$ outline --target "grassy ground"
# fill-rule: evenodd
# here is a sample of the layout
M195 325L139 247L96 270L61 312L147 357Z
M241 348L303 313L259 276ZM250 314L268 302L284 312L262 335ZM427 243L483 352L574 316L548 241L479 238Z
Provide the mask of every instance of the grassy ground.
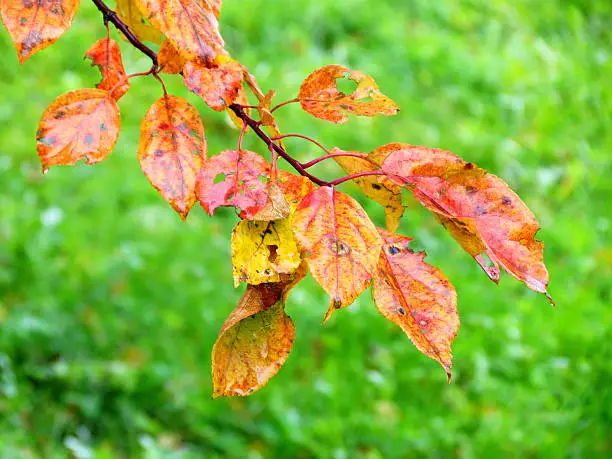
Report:
M612 456L612 248L610 244L612 197L612 4L606 0L485 1L419 0L295 0L291 2L225 0L222 28L232 53L253 70L263 87L277 89L280 98L294 96L302 79L313 69L328 63L342 63L374 75L384 92L398 102L403 110L396 118L356 119L343 126L331 126L300 113L299 107L286 107L280 117L284 132L297 131L317 137L325 144L367 151L386 142L401 141L449 149L505 178L538 216L557 309L507 275L497 288L424 211L413 205L402 222L401 233L412 236L458 288L462 327L455 345L455 380L450 386L436 363L418 354L403 334L376 314L368 293L321 328L319 324L328 302L320 288L308 280L291 294L288 309L298 327L298 338L288 363L266 388L246 399L211 400L210 351L219 328L241 293L232 288L228 235L237 218L228 210L211 220L198 208L184 225L143 178L135 158L140 119L161 91L154 81L136 81L121 105L124 128L113 156L95 167L56 168L43 178L39 171L34 139L40 113L59 93L96 83L98 75L81 59L91 41L104 35L99 16L85 0L74 27L53 47L19 68L6 31L0 31L0 303L0 457L205 457L462 458L505 457L587 458ZM211 152L233 146L236 135L226 120L203 109ZM148 63L135 52L127 51L129 72L145 69ZM171 91L185 96L178 79L168 79ZM290 143L305 156L315 153L306 145ZM370 205L371 213L382 222L380 210ZM266 153L252 138L247 144Z

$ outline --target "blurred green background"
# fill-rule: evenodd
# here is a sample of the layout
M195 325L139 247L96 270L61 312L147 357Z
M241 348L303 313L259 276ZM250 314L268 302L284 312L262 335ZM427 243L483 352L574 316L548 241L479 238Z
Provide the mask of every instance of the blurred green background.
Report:
M98 73L82 57L90 44L105 34L99 13L85 0L73 27L59 42L20 67L5 29L0 32L0 303L0 457L146 457L151 458L236 457L360 458L605 457L612 456L612 248L610 243L612 203L612 3L608 0L439 0L297 0L291 1L225 0L221 27L231 52L257 76L262 87L279 91L278 101L294 97L304 76L322 65L338 62L374 75L382 90L403 108L392 118L357 119L338 127L303 115L298 106L287 106L278 115L283 131L308 134L331 146L368 151L384 143L399 141L448 149L506 179L538 216L557 309L507 275L497 287L424 210L412 203L399 232L416 238L415 247L427 249L429 262L441 268L457 288L462 326L454 346L454 381L449 386L439 365L418 353L401 331L376 313L368 293L321 327L328 297L309 279L290 295L288 310L299 329L294 349L284 368L265 388L246 399L211 399L210 352L218 330L241 294L232 287L228 237L237 217L227 208L211 219L197 206L185 225L142 176L136 157L140 121L150 104L162 94L153 79L138 79L120 103L124 127L113 155L96 166L55 167L43 178L35 151L35 133L41 112L60 93L98 83ZM211 154L234 146L237 133L222 114L211 113L173 77L167 78L171 92L187 97L202 110ZM128 72L148 69L147 60L124 44ZM318 153L303 142L291 140L288 148L305 159ZM383 212L374 204L364 204L380 225ZM249 136L246 145L266 155L265 148ZM319 172L332 178L341 172L331 164ZM350 184L343 189L365 200Z

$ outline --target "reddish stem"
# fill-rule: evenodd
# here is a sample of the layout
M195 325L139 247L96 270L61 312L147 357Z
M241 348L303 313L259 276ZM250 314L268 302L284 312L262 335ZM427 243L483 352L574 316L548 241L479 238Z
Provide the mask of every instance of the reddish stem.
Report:
M366 176L382 175L386 175L384 171L380 170L373 171L365 171L353 174L348 175L344 177L339 178L330 182L328 182L328 186L336 186L347 181Z
M275 141L284 139L285 138L300 138L308 141L312 143L317 146L324 151L329 154L331 154L330 151L319 142L312 138L305 135L294 133L288 133L290 134L285 134L277 136L271 138L271 140Z
M277 105L270 109L270 113L272 113L278 109L286 105L293 103L299 102L299 99L297 98L293 99L291 99L281 103Z
M315 165L324 160L336 157L354 157L366 160L375 166L379 167L377 163L376 163L368 157L358 153L344 152L346 153L330 153L327 155L316 158L306 163L302 164L305 169L307 169Z

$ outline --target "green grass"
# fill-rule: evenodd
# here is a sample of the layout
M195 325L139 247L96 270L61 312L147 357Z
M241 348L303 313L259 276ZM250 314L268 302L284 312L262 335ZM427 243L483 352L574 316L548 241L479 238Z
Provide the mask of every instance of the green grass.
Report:
M94 167L55 168L42 177L35 149L35 133L41 112L56 96L68 90L95 85L99 75L81 59L90 43L105 34L99 16L85 0L73 28L55 45L20 67L5 30L0 31L0 318L0 457L168 457L475 458L502 457L591 458L612 456L612 249L610 245L612 206L612 5L608 0L563 1L297 0L290 2L225 0L221 25L232 54L251 69L264 89L277 89L280 99L294 97L304 76L327 63L344 64L373 75L383 91L401 105L401 114L390 118L355 119L343 126L328 125L289 105L278 115L283 131L308 134L331 146L368 151L387 142L400 141L448 149L506 179L538 216L557 309L507 275L496 287L428 214L414 205L408 211L399 230L427 250L429 262L441 268L457 287L462 327L454 346L454 382L448 386L440 366L418 353L401 331L376 314L369 293L321 327L328 298L311 279L294 289L287 308L299 329L295 347L285 367L265 388L246 399L211 399L210 352L218 330L240 296L230 280L229 233L237 218L229 209L210 219L197 207L185 225L143 178L136 159L140 119L161 91L155 81L139 79L120 103L124 127L114 154ZM190 94L203 113L211 154L234 146L237 132ZM124 45L129 72L146 70L148 61ZM316 154L307 144L291 141L290 148L306 157ZM187 95L178 78L167 78L171 93ZM265 155L263 146L250 137L245 144ZM367 204L377 222L383 222L379 207ZM331 177L340 172L331 165L321 171Z

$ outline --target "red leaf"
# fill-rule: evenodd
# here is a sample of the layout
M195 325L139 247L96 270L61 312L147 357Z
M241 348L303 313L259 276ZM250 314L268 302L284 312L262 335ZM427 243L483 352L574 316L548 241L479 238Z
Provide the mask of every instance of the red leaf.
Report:
M148 17L152 24L166 36L182 56L187 60L199 58L205 59L212 58L219 54L224 53L224 43L219 31L219 24L213 7L208 1L194 0L136 0L139 9Z
M523 282L533 290L547 295L548 273L543 261L543 244L534 239L539 226L533 214L507 184L499 178L447 151L403 144L390 144L377 149L387 156L382 167L392 180L411 189L414 195L426 208L435 213L453 236L474 257L486 253L494 263L500 265L513 276ZM481 255L477 260L494 281L496 269L485 266Z
M305 79L299 91L298 98L303 109L315 117L335 123L343 123L349 120L347 113L363 116L383 115L388 116L396 114L399 109L392 100L380 92L376 83L371 77L361 72L337 65L329 65L315 71ZM346 94L340 91L337 86L337 80L345 77L358 84L351 94Z
M57 98L43 113L37 133L37 150L44 170L53 165L71 165L84 158L87 164L92 164L103 160L110 154L117 140L120 129L120 116L119 109L115 101L106 90L95 89L82 89L69 92Z
M138 158L143 171L151 183L181 216L184 220L196 200L195 189L197 176L207 152L203 125L198 111L185 100L179 97L167 95L155 102L146 114L141 127L141 136L138 154Z
M0 15L15 45L19 61L22 64L35 53L55 43L70 26L79 6L80 0L1 0L0 5Z
M212 156L203 166L198 177L196 188L197 196L201 204L208 214L212 216L215 210L221 206L233 206L240 210L240 217L246 219L252 219L269 203L268 190L268 182L270 174L270 166L265 159L256 153L245 150L238 151L232 150L225 150L218 155Z
M220 55L212 63L206 63L201 60L188 61L185 65L183 70L186 87L199 96L213 109L217 111L222 111L238 99L244 76L244 68L236 61L226 56Z
M108 38L104 38L94 43L86 53L86 58L92 59L92 64L98 67L102 75L102 80L97 86L97 88L109 91L113 88L112 97L117 101L127 92L130 84L125 71L122 59L120 48L116 41Z
M440 270L427 264L423 261L425 254L412 252L409 247L411 239L379 229L384 242L373 284L373 294L376 306L381 314L389 320L400 326L419 350L440 363L446 371L450 382L452 362L451 346L459 327L455 290Z
M335 309L349 306L361 293L367 287L378 262L382 241L376 229L363 209L354 199L329 187L321 187L308 194L298 206L293 219L293 230L306 262L314 278L331 297L330 307L324 320L328 319Z

